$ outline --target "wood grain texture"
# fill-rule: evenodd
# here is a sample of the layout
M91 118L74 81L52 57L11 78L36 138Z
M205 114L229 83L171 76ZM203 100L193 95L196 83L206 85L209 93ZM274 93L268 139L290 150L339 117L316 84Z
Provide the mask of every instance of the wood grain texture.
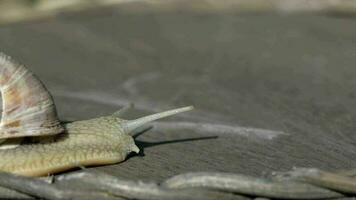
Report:
M191 104L196 106L196 111L168 119L168 121L179 121L199 123L211 123L239 127L246 127L283 132L270 140L253 134L239 134L204 132L196 128L173 129L157 126L136 138L138 146L144 150L142 155L134 155L121 164L91 168L87 170L100 170L116 176L132 179L160 180L179 173L194 171L215 171L239 173L259 176L266 172L289 170L293 167L313 167L330 170L356 167L355 121L356 117L355 66L356 27L354 19L317 16L228 15L169 13L126 14L114 9L107 9L56 18L35 23L4 26L0 28L0 45L2 50L26 63L43 81L54 96L60 118L64 120L79 120L112 113L128 103L134 102L137 109L127 115L133 118L156 111ZM201 138L201 140L189 140L189 138Z

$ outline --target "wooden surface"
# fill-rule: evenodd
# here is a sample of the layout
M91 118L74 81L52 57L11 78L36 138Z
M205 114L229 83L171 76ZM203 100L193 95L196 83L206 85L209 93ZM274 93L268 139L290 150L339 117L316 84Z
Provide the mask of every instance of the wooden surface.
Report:
M131 102L136 105L136 109L129 113L127 118L134 118L145 114L185 105L195 105L195 111L163 120L137 138L137 143L142 149L141 155L133 155L121 164L91 168L87 170L100 170L123 178L151 180L160 180L179 173L194 171L214 171L239 173L259 176L267 172L289 170L293 167L315 167L328 170L356 168L356 95L355 91L356 59L356 32L355 19L320 16L242 15L195 14L190 12L152 13L137 14L121 12L115 8L81 13L30 23L0 26L0 49L25 64L43 80L54 96L62 120L80 120L110 114Z

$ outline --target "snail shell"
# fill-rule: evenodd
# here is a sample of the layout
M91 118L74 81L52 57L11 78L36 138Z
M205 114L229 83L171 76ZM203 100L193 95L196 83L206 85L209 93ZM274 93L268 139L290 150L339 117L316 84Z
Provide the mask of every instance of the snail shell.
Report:
M30 176L41 176L63 171L72 168L80 166L112 164L123 161L130 152L139 152L139 150L130 134L136 129L152 121L175 114L193 109L191 106L180 108L159 113L132 120L127 120L121 119L115 114L88 120L78 121L70 123L61 123L57 116L56 109L52 97L43 84L27 69L4 54L0 52L0 88L3 100L3 109L2 118L0 124L0 139L8 139L29 137L39 139L23 142L19 142L15 145L0 144L0 171ZM51 140L47 140L49 136Z
M3 103L2 109L3 108L0 126L0 139L9 138L29 136L37 136L52 135L60 133L64 130L57 117L56 109L52 97L41 82L28 70L24 66L19 64L4 54L0 52L0 87Z

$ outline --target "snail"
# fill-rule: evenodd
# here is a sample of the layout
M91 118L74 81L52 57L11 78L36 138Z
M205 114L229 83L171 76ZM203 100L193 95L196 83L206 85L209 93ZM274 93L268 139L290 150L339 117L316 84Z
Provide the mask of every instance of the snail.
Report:
M61 172L80 166L92 166L118 163L124 161L127 155L132 152L138 153L140 150L135 144L132 134L136 129L152 121L166 117L193 109L192 106L185 107L154 114L133 120L120 119L119 113L87 120L70 122L61 122L58 118L55 105L52 96L39 79L23 65L20 64L7 55L0 53L0 87L3 103L3 107L2 116L0 124L0 171L12 173L27 176L44 176L50 174Z

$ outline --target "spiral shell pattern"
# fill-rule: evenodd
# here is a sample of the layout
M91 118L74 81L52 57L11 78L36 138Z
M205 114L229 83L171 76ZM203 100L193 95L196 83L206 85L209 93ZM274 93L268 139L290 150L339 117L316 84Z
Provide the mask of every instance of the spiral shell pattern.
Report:
M43 84L29 70L6 55L0 52L0 87L3 105L2 106L3 110L0 125L0 139L12 138L28 136L34 136L51 135L60 133L64 130L59 120L58 119L56 109L52 98L50 94Z

